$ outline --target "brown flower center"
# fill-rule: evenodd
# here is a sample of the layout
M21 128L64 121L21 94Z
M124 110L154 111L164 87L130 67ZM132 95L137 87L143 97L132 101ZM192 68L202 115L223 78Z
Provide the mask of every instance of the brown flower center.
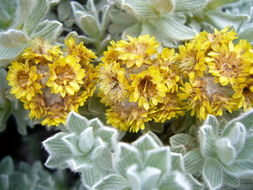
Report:
M138 88L139 92L145 97L147 98L152 97L156 94L156 83L155 85L152 81L152 77L150 76L146 76L142 79L141 80L138 86Z
M66 65L65 67L57 67L55 70L57 77L58 78L54 81L59 85L64 85L65 82L70 82L74 80L75 76L75 74L70 66Z
M21 70L18 74L18 81L19 85L23 88L26 87L29 80L29 76L26 72L22 71Z

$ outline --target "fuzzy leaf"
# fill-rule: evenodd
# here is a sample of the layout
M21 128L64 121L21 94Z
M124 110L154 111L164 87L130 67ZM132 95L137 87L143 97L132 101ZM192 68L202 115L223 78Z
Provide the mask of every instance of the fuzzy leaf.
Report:
M99 24L97 20L91 15L87 14L83 14L81 18L80 19L79 25L83 32L87 35L96 39L99 38L100 32Z
M71 132L75 132L73 133L79 134L85 129L88 127L88 120L80 115L74 112L72 112L68 115L67 119L67 123L66 121L67 129Z
M253 157L253 135L248 135L247 137L243 148L239 155L237 156L237 160L251 160Z
M199 131L199 132L200 150L203 157L207 157L206 156L210 157L214 157L215 153L214 149L214 145L216 138L215 140L215 135L214 131L212 127L208 125L205 125L201 127Z
M242 114L238 117L228 122L225 127L226 128L232 127L236 122L239 122L243 124L246 128L248 130L252 128L253 128L253 109L250 110Z
M94 186L97 182L103 178L105 174L106 173L102 171L98 168L93 168L91 169L87 169L81 173L81 177L82 181L85 185L90 187L90 188Z
M163 173L170 170L171 166L171 162L170 151L169 147L160 147L162 148L157 148L153 150L149 150L145 155L145 159L146 158L144 163L145 167L152 167L160 169Z
M209 188L213 190L220 188L223 184L223 171L220 165L216 160L212 159L206 159L204 163L203 169L203 173L202 174Z
M71 8L70 1L68 0L64 0L57 6L57 10L58 16L60 21L63 21L68 18L71 13Z
M194 138L187 134L185 134L181 133L183 134L178 134L174 135L171 137L170 138L170 142L171 146L175 146L184 145L186 147L190 147L194 145L195 143L195 142Z
M175 17L171 16L167 16L157 19L153 19L150 21L152 25L156 26L161 29L162 33L165 33L167 37L168 38L178 40L188 40L193 38L193 37L196 33L194 30L189 27L186 26L180 22Z
M12 159L10 159L12 158L8 156L4 158L0 163L0 174L4 174L9 175L13 173L14 171L14 164Z
M57 168L63 169L67 168L67 164L64 162L70 158L70 156L68 155L50 155L47 159L46 163L45 164L46 167L54 169Z
M24 24L24 29L29 35L34 28L45 16L48 10L48 4L46 0L37 0L36 3L36 4L31 13Z
M43 145L45 149L46 149L49 154L58 155L70 155L71 152L69 150L67 146L63 143L62 138L63 137L67 134L63 133L57 133L57 134L51 137L50 137L44 141L43 140Z
M216 117L212 115L208 115L203 125L208 125L212 126L215 130L217 132L220 126L220 123Z
M0 174L0 189L3 190L8 190L9 188L9 182L10 184L9 180L9 176L8 175Z
M253 161L236 161L233 165L229 166L225 166L224 164L224 169L227 173L237 177L245 176L249 176L253 174Z
M18 3L14 0L3 0L1 1L0 12L0 31L1 29L5 30L10 26L15 16L14 16L17 4Z
M112 175L107 176L99 182L98 183L95 187L96 190L111 190L115 189L120 190L125 189L128 185L126 179L119 175L112 174Z
M141 27L142 25L141 23L137 23L130 27L125 30L124 31L122 35L122 38L126 39L128 34L130 36L135 36L135 37L140 35L141 31Z
M95 141L94 134L93 136L93 131L92 127L89 127L85 129L80 135L78 144L80 149L82 152L87 153L93 148Z
M140 173L141 183L141 189L156 189L158 186L161 175L162 171L156 168L148 167L146 168Z
M172 152L171 155L171 159L172 161L171 166L172 166L171 170L175 170L185 173L184 161L183 158L182 154L180 154Z
M244 39L247 40L247 41L252 43L253 41L253 27L250 27L244 30L239 34L240 38L240 39Z
M79 140L77 136L75 134L71 133L72 134L64 135L66 136L62 137L62 140L74 156L79 156L83 154L80 149L79 146Z
M152 6L151 5L148 1L136 0L124 0L121 6L121 8L127 12L131 15L135 16L138 19L145 19L157 16Z
M126 177L126 172L127 168L128 168L133 165L136 164L140 166L142 165L142 163L140 159L140 154L137 149L133 146L129 145L125 143L119 143L118 145L118 149L116 153L116 156L114 160L115 163L114 164L116 171L122 175L122 176Z
M178 12L189 12L198 11L202 9L203 9L207 2L207 0L194 0L196 1L188 0L176 0L176 6L175 4L176 8L175 11Z
M135 141L134 140L133 145L137 148L143 153L149 150L150 150L154 149L159 148L159 144L156 143L150 134L152 132L150 132L148 133L143 136L142 136Z
M217 9L217 8L226 4L234 3L235 2L240 1L238 0L212 0L210 1L209 2L207 8L208 9Z
M140 177L137 172L137 167L139 166L135 165L133 165L129 167L126 172L127 177L128 181L128 185L130 186L132 190L134 189L139 190L141 190L141 181Z
M243 124L238 122L236 122L233 127L227 128L225 130L223 136L228 137L230 141L233 146L236 150L237 153L241 152L242 148L244 147L245 141L247 134L247 132Z
M204 161L202 156L201 155L199 150L193 150L188 152L184 155L184 159L185 167L186 171L194 175L197 174L199 174L203 166Z
M59 22L55 21L51 21L45 20L36 26L36 27L32 32L30 36L34 38L35 37L40 37L48 40L49 41L55 41L57 37L60 33L62 29L62 24Z
M214 11L210 11L206 12L206 21L209 22L215 27L219 29L223 28L227 26L233 27L237 30L243 23L249 19L250 18L246 15L237 15L225 13L218 10L212 10Z
M216 151L220 161L224 164L229 165L231 165L235 160L237 155L236 152L235 148L231 145L231 141L227 138L221 138L216 141Z
M8 61L8 60L16 58L22 51L25 48L26 44L28 41L29 40L26 34L21 31L17 30L10 29L9 31L3 32L0 33L0 63Z
M99 137L107 144L108 148L115 148L117 139L118 139L118 131L116 129L107 127L103 127L105 128L99 128L99 129L95 131L95 135L97 136L101 136ZM91 123L90 126L92 126Z
M224 183L229 186L234 188L239 187L240 183L240 180L237 178L232 176L225 173L224 174Z
M159 188L159 190L168 190L168 188L169 186L169 189L178 190L192 190L190 183L189 183L182 173L181 173L177 171L173 172L165 181L162 181L162 185Z
M160 0L151 0L152 7L160 14L158 15L167 14L173 12L175 8L175 1L173 0L166 0L168 1Z

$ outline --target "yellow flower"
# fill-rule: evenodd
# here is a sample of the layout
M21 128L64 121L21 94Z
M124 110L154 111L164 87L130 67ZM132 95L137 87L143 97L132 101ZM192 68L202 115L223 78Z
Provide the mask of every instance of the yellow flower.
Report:
M67 55L66 57L62 57L58 60L51 64L49 64L50 74L50 76L47 82L47 86L52 88L51 89L52 93L56 93L54 94L60 93L63 98L67 95L65 94L73 95L78 91L79 91L81 84L83 84L83 79L85 76L85 70L81 68L81 66L78 62L80 61L71 55Z
M178 65L182 74L184 78L189 78L190 81L193 81L196 77L200 77L203 76L204 72L206 71L206 67L205 58L206 49L202 47L202 44L194 41L190 41L184 45L180 45L179 48L179 54L177 59Z
M41 86L40 81L39 83L40 78L39 74L37 72L37 68L34 66L30 66L28 62L24 63L23 63L16 61L15 62L14 61L10 67L9 65L9 71L7 76L7 80L10 82L8 84L12 87L10 91L10 93L15 95L17 99L25 98L23 99L31 100L33 96L37 93L41 93Z
M247 76L250 69L253 58L252 59L253 54L249 52L249 46L245 46L245 42L244 41L240 41L237 45L235 45L231 42L227 45L222 45L218 47L213 51L211 51L208 55L210 56L206 58L206 60L208 65L209 71L212 75L216 77L217 81L223 86L225 86L229 84L233 85L236 83L241 83L246 81L246 76Z
M49 125L47 126L64 124L67 116L70 111L78 112L78 108L84 105L85 101L93 94L96 86L96 75L94 66L89 63L91 59L95 56L93 52L89 55L89 53L81 43L77 46L74 41L71 45L71 41L67 41L73 55L63 51L57 46L52 46L42 40L38 40L34 42L33 46L25 50L18 59L18 61L14 61L9 68L7 79L12 87L10 92L13 94L24 103L24 108L30 111L29 117L41 120L43 125Z
M145 127L145 123L151 120L151 119L148 115L148 111L141 107L138 107L136 103L131 103L126 101L121 103L112 106L106 111L107 123L111 125L124 131L137 132L144 129Z
M32 41L32 46L26 49L25 49L20 58L20 59L29 60L36 64L43 63L51 62L58 58L62 53L59 46L53 46L46 41L42 39L36 39Z
M30 110L29 116L31 119L36 118L34 119L39 119L45 116L46 116L47 112L46 108L46 104L44 94L36 94L30 101L24 100L22 100L24 104L24 108L28 110Z
M83 42L80 42L77 46L76 41L73 37L69 37L65 39L65 44L67 48L68 53L71 55L78 57L80 59L80 63L81 65L85 65L89 64L92 60L97 58L97 57L94 52L85 47Z
M209 33L205 31L201 32L197 35L195 36L194 41L196 41L201 44L206 49L215 49L220 46L223 45L225 45L229 43L238 38L237 34L234 30L229 27L227 27L219 31L216 29L214 29L214 33Z
M138 103L138 106L142 107L147 110L151 107L155 106L159 103L163 102L163 98L165 97L166 93L168 90L165 84L164 77L160 71L158 67L152 66L145 71L142 71L141 73L129 75L132 81L130 89L130 94L129 101Z
M206 119L207 114L218 115L222 115L224 110L231 112L238 108L238 101L233 99L233 94L235 93L232 89L228 87L224 87L215 82L213 77L209 76L201 78L196 79L191 83L186 83L180 88L181 92L179 94L180 99L186 102L187 110L191 111L191 116L195 115L202 120Z
M155 38L148 35L143 35L136 38L135 38L128 36L129 41L121 40L116 43L112 41L111 43L112 47L108 47L108 51L104 52L105 57L101 59L103 60L101 61L109 63L112 62L118 62L122 64L120 65L126 65L127 69L128 68L135 66L140 67L144 64L148 64L149 65L151 64L152 56L156 54L157 53L157 49L159 45L157 41L155 41Z
M98 73L99 83L98 83L100 91L99 95L101 98L101 102L102 102L107 105L112 105L112 104L120 102L124 100L128 97L128 93L127 88L128 90L129 86L127 79L125 78L125 74L126 72L124 68L121 68L119 63L109 63L111 64L103 63L105 64L101 64L97 67Z
M163 123L166 121L171 119L172 118L176 118L176 117L184 115L186 107L185 103L181 101L176 93L170 94L171 93L167 93L162 103L159 103L155 109L150 111L151 112L150 117L156 122Z
M164 48L161 53L162 54L158 54L158 60L157 58L158 64L158 66L163 74L164 75L165 83L168 89L168 93L169 92L173 93L178 91L178 87L181 80L180 74L181 71L178 65L179 64L176 64L177 55L175 54L175 50L173 49Z

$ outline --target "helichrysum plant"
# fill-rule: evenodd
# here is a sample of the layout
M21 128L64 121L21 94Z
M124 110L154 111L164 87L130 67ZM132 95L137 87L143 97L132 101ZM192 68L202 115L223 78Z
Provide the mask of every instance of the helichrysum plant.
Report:
M235 41L238 37L234 30L226 28L219 31L215 29L214 33L202 32L195 36L194 39L178 47L178 52L174 49L163 48L161 51L158 50L160 45L154 38L148 35L143 35L137 38L129 37L129 40L121 40L117 42L112 41L107 50L102 58L102 62L98 67L98 76L99 80L98 84L101 100L108 107L106 114L108 123L122 130L135 132L145 128L145 124L150 121L153 121L162 123L169 119L183 115L188 111L194 116L201 120L205 120L208 114L220 116L226 111L232 112L241 108L248 111L252 106L251 76L252 74L253 52L251 44L244 40Z
M9 67L9 71L7 77L8 82L11 87L10 93L12 94L24 104L24 107L30 111L29 118L41 119L43 125L58 125L65 122L67 116L70 111L78 111L79 106L83 105L89 96L92 96L95 88L95 78L94 67L90 62L96 57L94 53L85 47L82 42L77 44L74 38L70 37L65 40L66 47L64 50L57 46L52 45L41 39L35 39L30 47L24 50L17 60L13 61Z
M43 146L49 155L44 165L50 169L68 169L69 173L77 174L78 185L74 185L73 190L236 190L253 190L253 77L253 53L252 0L104 0L2 0L0 5L0 131L4 130L10 115L14 116L20 133L25 134L34 132L26 129L27 124L32 127L36 124L55 126L58 131L50 137L43 138ZM66 190L71 188L63 182L60 171L55 174L45 171L38 162L32 166L22 163L16 168L11 159L7 157L0 162L0 190ZM70 184L76 184L70 177Z

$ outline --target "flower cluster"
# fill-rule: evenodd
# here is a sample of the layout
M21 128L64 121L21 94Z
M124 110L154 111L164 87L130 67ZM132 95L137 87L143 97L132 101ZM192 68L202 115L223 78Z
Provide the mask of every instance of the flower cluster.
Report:
M137 38L128 37L130 41L121 40L117 42L112 41L110 46L107 51L104 52L104 57L101 59L103 63L98 66L98 76L99 80L98 84L99 88L99 95L103 103L108 106L106 113L108 123L123 130L135 132L145 128L145 123L153 120L157 122L162 122L176 116L183 114L184 105L177 94L179 87L180 79L177 67L175 63L176 56L175 55L174 50L164 49L160 54L158 51L159 45L154 38L147 35L143 35Z
M188 111L194 116L202 120L206 118L208 114L217 115L221 115L226 111L230 112L242 108L246 110L252 107L253 103L253 51L251 46L247 41L243 40L235 41L238 37L234 31L228 28L226 28L220 31L216 30L212 34L205 31L200 33L192 40L179 47L177 53L175 49L161 48L154 38L147 35L143 35L137 38L128 37L129 41L121 40L117 42L112 41L102 59L102 63L98 66L99 90L99 94L101 101L108 107L106 114L108 123L122 130L135 132L145 128L145 123L153 121L162 123L169 119L182 115Z
M11 88L10 93L15 95L15 97L24 103L24 108L30 110L30 118L42 119L42 125L58 125L65 122L67 116L70 111L74 111L77 112L79 107L83 105L88 97L93 95L95 88L95 78L96 76L94 66L90 62L96 57L94 53L85 47L82 42L79 45L71 36L65 40L66 49L62 50L59 46L53 46L41 39L34 40L32 46L26 49L16 61L12 62L9 68L7 79Z

